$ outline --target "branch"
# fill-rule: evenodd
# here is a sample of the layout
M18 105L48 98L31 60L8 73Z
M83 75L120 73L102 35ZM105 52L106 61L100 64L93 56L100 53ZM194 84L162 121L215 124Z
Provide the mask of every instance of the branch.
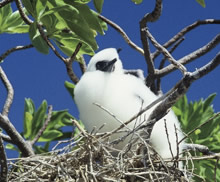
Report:
M189 150L198 151L205 155L212 155L216 153L211 152L208 147L203 145L197 144L184 144L184 149Z
M32 148L28 143L29 142L26 142L18 132L14 126L12 124L7 116L2 116L4 115L0 114L0 127L2 127L11 138L11 139L16 145L19 149L24 157L28 157L29 156L34 155L33 149Z
M121 34L124 39L130 47L136 50L143 55L144 55L144 53L143 49L138 46L133 42L131 40L123 29L118 25L112 21L101 15L98 15L99 18L108 24L117 31Z
M207 44L199 49L184 57L178 60L177 61L181 64L186 64L201 56L205 54L217 46L220 42L220 34L219 34ZM172 65L170 65L162 69L157 71L156 73L156 77L162 77L175 70L175 67Z
M152 44L161 52L162 52L164 56L168 59L173 66L181 71L183 75L185 75L187 71L186 69L181 63L177 62L167 50L167 49L160 45L155 39L150 32L146 29L145 29L147 37L151 40Z
M151 55L149 44L147 37L147 34L145 30L147 29L147 22L153 22L159 19L160 16L162 11L162 0L156 0L156 4L154 9L150 14L146 14L139 23L140 25L140 32L142 44L144 51L144 55L146 62L148 66L148 76L146 82L147 86L151 88L151 89L155 94L156 90L154 83L154 79L155 69L153 61Z
M183 29L177 34L162 46L166 48L167 48L174 43L180 39L187 33L201 25L214 24L220 24L220 20L211 19L207 19L205 20L199 20L188 26ZM156 51L152 54L152 58L153 60L161 53L158 50Z
M2 0L0 3L0 8L1 8L10 3L14 1L12 0Z
M0 67L0 77L4 85L7 90L7 98L4 105L2 112L2 115L7 116L8 116L9 111L12 103L13 101L14 91L12 86L6 75L1 66Z
M13 144L15 144L13 140L11 140L11 138L7 135L4 134L0 132L0 137L6 142Z
M19 0L15 0L15 2L21 16L21 17L23 20L27 25L30 25L34 22L32 20L28 18L28 16L24 13L21 1Z
M16 51L26 49L31 48L34 46L31 44L23 46L17 46L10 49L9 49L0 56L0 62L4 59L10 54Z
M52 110L53 108L51 104L49 107L48 105L48 114L43 126L42 127L39 131L35 137L30 143L32 146L37 142L42 135L45 130L46 129L48 125L51 120L52 114Z
M4 147L3 141L0 135L0 170L1 168L0 174L1 172L0 177L0 181L2 182L6 182L8 181L7 178L8 171L7 158Z

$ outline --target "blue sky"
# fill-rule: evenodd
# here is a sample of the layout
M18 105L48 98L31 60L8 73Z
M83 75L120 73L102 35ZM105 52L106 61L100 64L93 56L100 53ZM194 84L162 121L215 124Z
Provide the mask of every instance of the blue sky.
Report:
M64 64L51 51L47 56L37 52L34 48L14 53L7 57L1 65L6 73L14 88L15 94L13 103L9 115L11 121L19 131L23 131L23 120L24 98L31 98L37 107L45 98L49 104L53 105L54 110L59 110L68 109L72 115L78 118L78 114L77 109L71 98L64 87L64 81L69 80ZM164 43L186 26L193 23L195 21L210 18L220 19L220 14L219 10L220 4L219 0L206 1L206 8L202 8L195 0L181 1L180 0L170 1L165 0L162 15L158 21L154 23L149 23L149 29L160 44ZM136 5L129 0L124 1L112 0L105 0L102 14L122 27L131 39L137 44L141 46L139 31L139 21L145 13L152 11L155 0L145 0L141 5ZM120 35L114 30L109 27L109 29L104 36L98 35L97 40L100 50L109 47L123 48L119 55L126 69L143 69L146 76L146 64L143 56L128 46ZM173 54L174 58L178 59L203 46L209 41L213 39L220 31L220 25L203 25L192 31L185 36L185 40L177 49ZM187 94L188 98L192 101L207 97L216 91L217 95L214 101L214 107L215 111L220 111L220 86L219 81L220 71L220 66L205 77L193 83ZM8 49L18 45L26 45L30 43L28 34L20 35L16 35L0 34L0 55ZM187 65L188 71L193 71L198 68L207 63L215 56L220 49L220 44L205 56ZM162 87L164 92L170 89L181 77L179 70L162 79ZM5 100L6 94L4 87L0 83L0 107L2 108ZM81 74L79 70L78 64L74 64L74 69L79 77ZM8 157L14 157L13 154L8 152ZM89 58L90 57L85 57L88 64Z

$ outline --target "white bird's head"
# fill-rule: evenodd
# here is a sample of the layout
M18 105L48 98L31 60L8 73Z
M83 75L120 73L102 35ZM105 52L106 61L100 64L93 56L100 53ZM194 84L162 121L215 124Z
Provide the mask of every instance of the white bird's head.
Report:
M105 72L122 72L123 69L121 59L120 61L119 56L117 50L114 48L107 48L95 54L91 59L89 63L87 68L87 72L97 71L97 70Z

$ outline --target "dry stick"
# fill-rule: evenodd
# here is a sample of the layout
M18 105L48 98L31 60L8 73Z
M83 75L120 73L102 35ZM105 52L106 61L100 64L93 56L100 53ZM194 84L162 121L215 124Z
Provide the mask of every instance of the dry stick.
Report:
M179 144L185 140L187 138L195 131L200 128L201 128L217 117L220 115L220 112L217 113L213 116L211 117L206 121L195 128L186 134L186 136L179 141L178 144Z
M144 53L143 49L138 46L133 42L131 40L123 29L118 25L112 21L101 15L98 15L99 18L108 24L117 31L121 34L124 39L131 48L133 48L143 55L144 55Z
M3 107L2 114L4 116L8 116L9 111L12 103L13 101L14 94L14 90L11 84L6 75L1 66L0 67L0 78L2 81L4 85L7 90L7 98Z
M159 44L149 31L146 29L145 29L147 37L149 38L154 46L169 60L172 65L181 71L183 75L185 75L187 71L187 70L181 63L177 62L167 50L167 49L163 47L163 46Z
M214 182L217 182L217 177L216 179L218 166L219 160L220 158L218 158L217 157L215 166L214 171Z
M0 62L4 59L10 54L16 51L26 49L31 48L34 46L31 44L23 46L17 46L10 49L9 49L3 53L0 57Z
M1 168L0 175L0 181L2 182L6 182L8 181L7 178L8 171L7 158L4 147L3 141L0 135L0 170Z
M183 29L167 42L164 45L163 43L163 47L167 48L174 43L183 37L184 35L192 30L197 27L201 25L214 24L220 24L220 20L211 19L207 19L205 20L201 20L197 21L192 24L188 26ZM152 54L152 58L153 60L161 53L158 50L156 51Z
M2 68L1 66L0 69L0 75L2 82L3 80L4 85L8 91L8 95L3 108L2 114L0 114L0 127L2 127L7 133L13 141L18 147L24 156L29 156L34 154L33 150L32 149L29 145L21 136L15 128L8 118L8 112L13 100L13 94L14 94L12 86L9 81L7 77Z
M185 64L189 63L194 60L202 56L217 46L220 42L220 34L219 34L208 43L204 46L189 54L178 60L177 61L181 64ZM157 71L155 76L160 77L162 77L166 75L175 70L175 67L172 65L168 65L168 66L158 71Z
M53 109L52 105L49 105L48 108L48 114L46 119L42 127L38 132L34 139L30 142L32 146L37 142L42 135L45 130L46 129L48 125L51 120L52 114L52 109Z
M175 51L178 46L185 40L184 36L183 38L179 39L170 50L169 52L170 54ZM161 80L159 77L157 80L156 86L157 92L160 92L161 90ZM161 61L159 66L159 70L163 68L166 60L167 59L164 55L164 57Z
M6 142L13 144L15 144L13 140L12 141L11 137L0 132L0 137Z

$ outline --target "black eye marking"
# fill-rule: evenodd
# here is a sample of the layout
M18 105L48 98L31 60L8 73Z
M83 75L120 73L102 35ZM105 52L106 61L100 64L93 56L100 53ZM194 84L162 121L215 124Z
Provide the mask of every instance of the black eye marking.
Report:
M96 66L96 70L99 70L105 72L113 72L115 69L115 65L114 65L117 60L117 58L114 59L110 61L104 61L106 60L97 62L95 66Z
M96 68L97 70L101 70L102 71L107 65L107 61L101 61L96 63Z

